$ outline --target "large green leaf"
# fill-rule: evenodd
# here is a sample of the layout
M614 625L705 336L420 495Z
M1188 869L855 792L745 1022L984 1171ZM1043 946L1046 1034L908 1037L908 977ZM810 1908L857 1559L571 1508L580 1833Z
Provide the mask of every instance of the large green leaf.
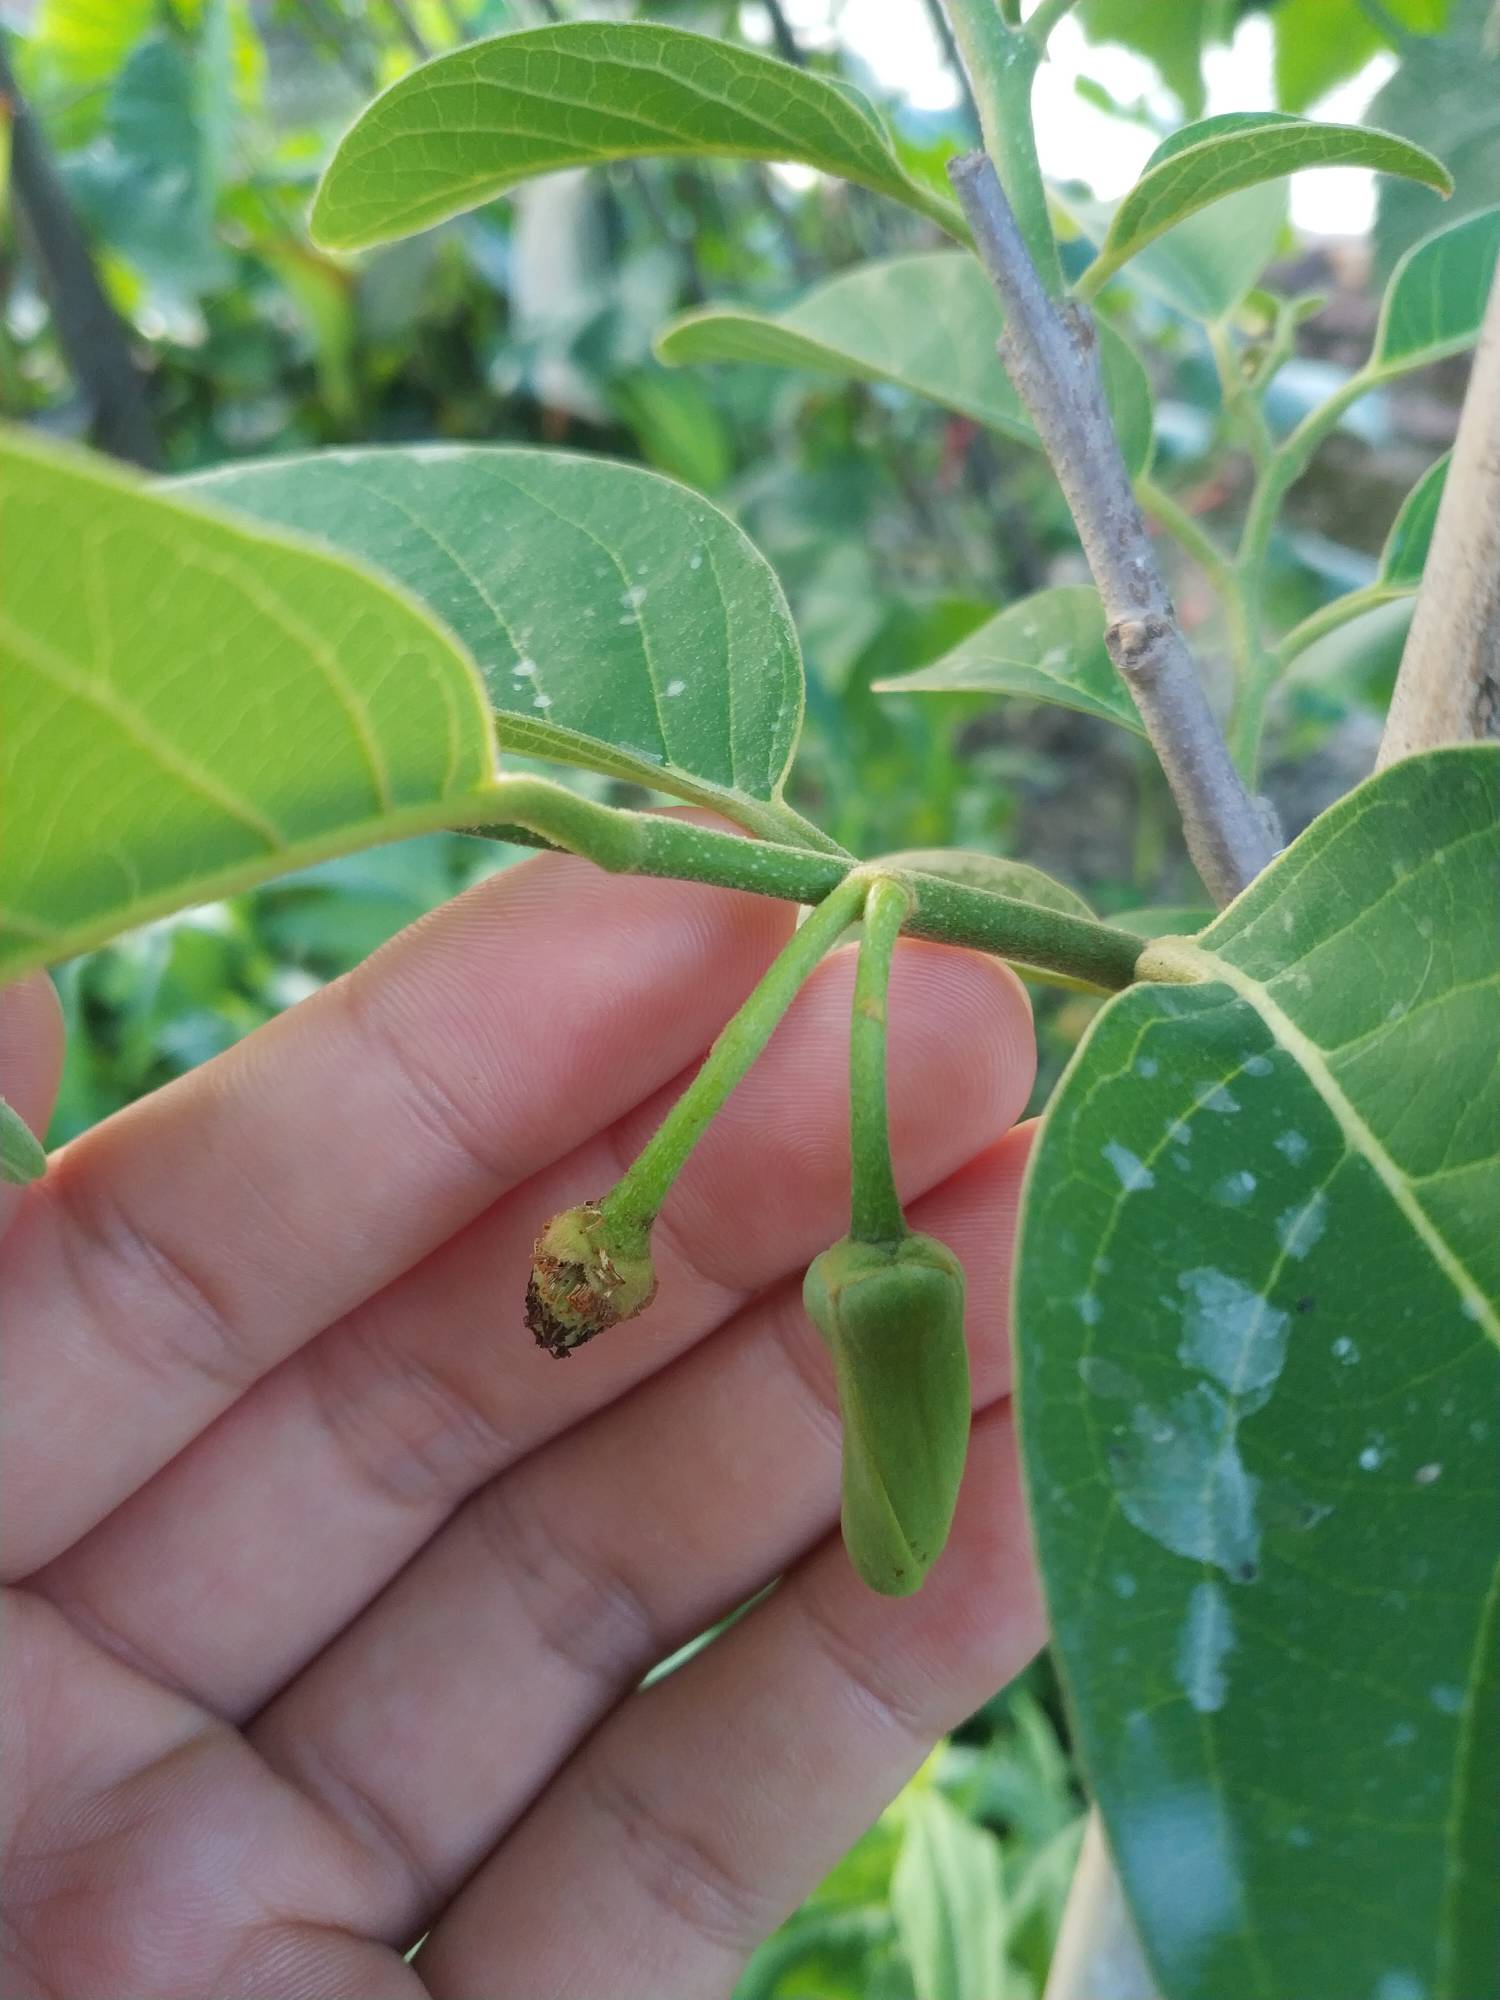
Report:
M466 818L461 801L482 791L493 772L492 727L478 678L450 636L407 596L349 561L277 534L232 525L142 487L106 462L42 445L32 434L5 431L0 447L0 979L89 948L127 926L347 849Z
M601 459L524 449L424 446L334 452L230 468L187 483L201 497L325 538L402 583L460 637L481 668L506 748L578 764L716 806L747 825L788 838L794 823L780 792L800 727L804 694L800 653L782 592L769 567L738 528L706 499L659 475ZM794 837L816 838L799 820Z
M883 122L857 90L759 52L658 23L579 21L496 36L443 55L401 78L370 105L344 137L322 179L311 217L312 233L327 248L352 249L394 239L477 206L523 180L562 169L639 156L696 156L800 162L894 197L961 237L965 229L954 205L904 172Z
M1478 212L1428 236L1405 253L1393 271L1385 293L1368 371L1381 379L1465 350L1477 337L1500 251L1500 210L1499 206Z
M912 673L875 682L875 691L895 693L950 692L1008 694L1069 707L1144 734L1138 715L1105 647L1103 613L1097 594L1090 586L1063 586L1039 591L1008 606L939 660Z
M673 364L732 361L767 363L814 369L895 383L1034 446L1039 441L995 352L1003 321L993 289L975 259L963 251L938 251L864 264L819 286L793 305L776 314L729 307L711 307L688 312L669 323L656 340L660 359ZM1110 327L1101 325L1101 358L1109 399L1128 465L1135 474L1150 461L1153 424L1151 396L1143 368L1132 350Z
M1099 257L1086 274L1082 286L1089 293L1160 234L1189 215L1240 190L1312 167L1356 166L1409 178L1446 194L1452 183L1442 163L1426 150L1392 134L1361 126L1318 123L1279 113L1225 113L1185 127L1158 146L1134 187L1120 204Z
M1154 946L1139 984L1103 1009L1055 1095L1029 1174L1017 1291L1022 1430L1032 1513L1058 1653L1089 1777L1165 2000L1287 1995L1493 2000L1498 1985L1493 1620L1500 1496L1500 1268L1495 907L1500 747L1437 751L1390 768L1327 812L1198 938Z

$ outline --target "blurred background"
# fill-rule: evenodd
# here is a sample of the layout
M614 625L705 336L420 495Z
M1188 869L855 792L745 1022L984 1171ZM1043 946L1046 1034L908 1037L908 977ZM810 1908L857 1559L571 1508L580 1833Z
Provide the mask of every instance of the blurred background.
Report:
M1040 457L893 389L753 367L671 371L652 359L651 336L675 310L715 299L775 308L842 266L935 241L920 218L803 169L648 161L524 186L512 199L351 263L313 250L303 220L320 165L362 102L418 60L474 37L576 16L651 16L756 45L855 82L887 110L912 170L931 174L976 132L936 0L750 0L654 5L486 0L0 0L0 405L7 415L169 472L341 443L443 439L550 444L645 462L710 495L745 527L783 579L807 655L809 718L791 789L794 803L860 855L950 843L1025 858L1073 884L1102 912L1202 901L1150 753L1121 731L1064 710L962 696L876 697L871 682L934 659L1014 596L1086 575L1060 498ZM1085 0L1057 32L1035 100L1043 170L1081 195L1118 197L1162 135L1205 112L1281 107L1382 125L1436 150L1458 181L1442 221L1494 201L1500 186L1500 13L1491 0ZM1081 1827L1082 1797L1046 1659L977 1714L749 1969L740 1995L857 1995L874 2000L1023 2000L1040 1993ZM517 852L455 834L390 846L158 924L59 969L71 1045L53 1144L207 1058ZM1369 579L1399 499L1452 439L1466 369L1458 359L1360 402L1294 495L1275 544L1276 616L1287 624ZM1277 378L1268 414L1279 433L1332 390L1368 352L1383 277L1434 219L1427 196L1347 170L1298 178L1270 285L1325 297ZM1307 655L1277 716L1266 783L1292 832L1368 770L1409 605L1352 624ZM1232 519L1247 477L1224 441L1216 373L1201 328L1144 294L1130 322L1157 396L1157 477L1194 516ZM1093 1010L1086 997L1039 992L1043 1095ZM1197 571L1173 572L1184 622L1210 656L1219 636ZM1010 1984L971 1984L969 1969L1004 1956ZM572 774L569 781L629 800L629 789Z

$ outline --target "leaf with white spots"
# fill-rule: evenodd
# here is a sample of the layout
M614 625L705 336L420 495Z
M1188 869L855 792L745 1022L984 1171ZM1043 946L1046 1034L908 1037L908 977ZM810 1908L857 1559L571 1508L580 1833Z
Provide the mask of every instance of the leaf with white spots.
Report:
M1164 2000L1286 1993L1490 2000L1497 1988L1495 1611L1500 1478L1500 972L1493 923L1500 855L1500 747L1440 750L1392 767L1332 808L1201 934L1148 948L1138 984L1103 1009L1055 1095L1029 1172L1017 1294L1021 1418L1032 1514L1056 1643L1086 1765Z
M106 460L48 445L31 432L9 430L0 441L0 981L90 948L126 927L329 857L413 832L478 820L494 763L492 728L478 678L459 645L408 594L352 561L286 535L222 520L144 486Z
M620 776L716 808L758 831L814 846L823 839L782 804L781 789L800 728L804 696L800 651L783 594L771 569L736 525L702 496L658 474L596 458L518 448L423 446L330 452L234 467L186 482L183 489L208 501L319 536L372 564L412 592L460 638L478 663L499 722L502 747Z

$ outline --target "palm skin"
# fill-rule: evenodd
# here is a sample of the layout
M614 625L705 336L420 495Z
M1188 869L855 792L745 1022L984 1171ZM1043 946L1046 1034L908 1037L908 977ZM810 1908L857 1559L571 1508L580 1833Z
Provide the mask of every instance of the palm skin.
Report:
M658 1300L562 1370L525 1338L521 1305L531 1242L546 1217L612 1183L788 931L786 907L682 884L612 881L565 857L543 856L484 884L234 1050L75 1142L0 1211L0 1498L6 1605L0 1692L3 1992L68 2000L492 2000L500 1994L685 2000L730 1993L743 1960L871 1821L937 1738L1022 1665L1042 1633L1014 1467L1004 1309L1033 1053L1025 995L1003 967L966 953L903 943L892 988L892 1142L912 1224L954 1247L968 1268L976 1425L953 1542L916 1598L877 1599L853 1576L837 1539L839 1441L831 1370L800 1306L802 1271L847 1225L847 952L825 963L687 1167L657 1231ZM0 995L0 1090L39 1127L55 1086L59 1027L50 988L38 981ZM688 1665L641 1693L645 1671L775 1576L779 1588Z

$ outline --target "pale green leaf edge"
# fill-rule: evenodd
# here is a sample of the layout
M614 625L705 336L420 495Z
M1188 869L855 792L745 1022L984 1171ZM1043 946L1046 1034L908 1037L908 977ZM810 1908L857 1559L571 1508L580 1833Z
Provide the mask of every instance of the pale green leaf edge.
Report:
M310 865L415 834L483 824L495 817L487 787L480 786L341 826L203 874L118 907L114 913L67 926L45 927L20 912L0 908L0 916L15 938L30 937L30 946L16 945L0 954L0 982L7 983L31 971L98 948L123 932L184 909L219 900ZM209 513L218 524L232 526L249 544L287 547L355 576L371 590L399 603L453 657L474 700L475 747L483 742L494 773L492 715L478 669L451 632L415 596L377 571L312 538L267 528L224 510L189 505L111 461L73 447L42 443L18 426L0 426L0 459L66 464L120 495L148 497L153 505L193 518ZM0 643L11 625L0 606ZM7 828L7 839L24 837Z

